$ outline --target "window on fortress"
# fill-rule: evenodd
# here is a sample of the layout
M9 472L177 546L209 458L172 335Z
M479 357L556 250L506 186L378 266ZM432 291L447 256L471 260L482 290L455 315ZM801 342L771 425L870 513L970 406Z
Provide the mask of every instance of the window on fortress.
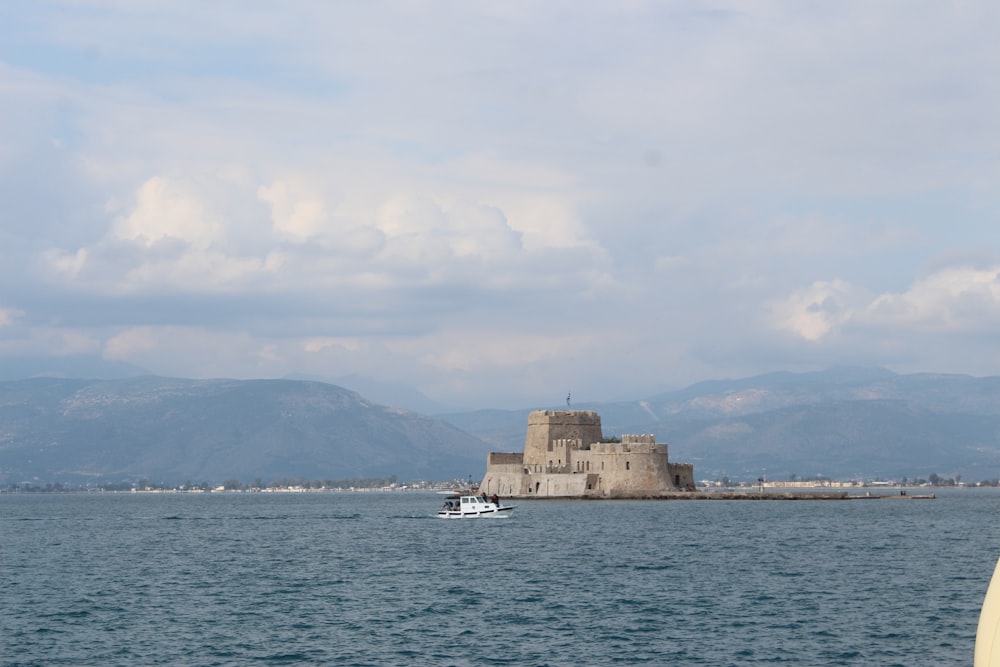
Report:
M626 470L630 470L630 462L628 461L626 461Z

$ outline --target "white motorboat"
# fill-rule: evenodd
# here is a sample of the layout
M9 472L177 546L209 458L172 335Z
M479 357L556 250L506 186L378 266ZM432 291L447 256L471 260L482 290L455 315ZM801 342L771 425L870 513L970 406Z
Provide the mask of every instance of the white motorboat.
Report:
M452 495L447 498L445 504L437 513L438 518L500 518L509 516L515 506L503 505L495 495L492 499L484 496L466 496Z

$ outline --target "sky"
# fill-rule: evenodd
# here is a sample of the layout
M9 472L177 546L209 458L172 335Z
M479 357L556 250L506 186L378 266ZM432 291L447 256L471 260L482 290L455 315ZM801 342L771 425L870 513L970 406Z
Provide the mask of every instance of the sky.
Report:
M826 2L641 0L508 2L343 0L336 1L0 2L0 366L8 375L57 374L85 359L105 370L131 368L159 375L196 378L364 377L414 387L437 402L471 408L546 407L562 403L636 399L705 380L844 366L879 366L895 371L1000 375L1000 16L1000 2L873 0Z

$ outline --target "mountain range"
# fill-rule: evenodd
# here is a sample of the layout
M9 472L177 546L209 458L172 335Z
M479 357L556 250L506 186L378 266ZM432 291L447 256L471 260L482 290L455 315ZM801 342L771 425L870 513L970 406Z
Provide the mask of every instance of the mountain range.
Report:
M314 480L397 476L406 480L463 478L479 474L484 465L487 444L445 422L397 408L375 404L356 393L327 383L284 380L193 380L153 377L116 380L79 380L40 378L0 383L0 484L40 481L70 483L146 479L159 482L209 481L302 478Z
M280 478L339 479L396 475L402 481L480 478L488 451L522 451L528 412L534 409L566 409L566 405L532 406L519 410L484 410L423 415L403 405L389 406L338 385L306 380L190 380L147 376L112 380L38 378L0 382L0 484L146 479L164 482L276 479ZM670 460L693 463L697 479L811 478L917 478L936 474L974 481L1000 478L1000 378L931 374L899 375L883 369L838 368L812 373L781 372L734 380L715 380L633 401L571 405L601 413L604 434L651 433L670 446ZM393 398L434 406L417 392L392 387Z

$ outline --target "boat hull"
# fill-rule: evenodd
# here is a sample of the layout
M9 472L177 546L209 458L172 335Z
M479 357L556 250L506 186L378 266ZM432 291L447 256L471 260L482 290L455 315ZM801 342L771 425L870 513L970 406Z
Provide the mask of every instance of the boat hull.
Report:
M467 496L452 495L448 497L444 505L437 513L438 518L497 518L509 516L513 506L505 506L500 503L499 497L475 496L471 495Z
M471 511L464 511L442 510L437 513L438 518L456 519L471 518L505 518L510 516L514 506L503 506L503 507Z

